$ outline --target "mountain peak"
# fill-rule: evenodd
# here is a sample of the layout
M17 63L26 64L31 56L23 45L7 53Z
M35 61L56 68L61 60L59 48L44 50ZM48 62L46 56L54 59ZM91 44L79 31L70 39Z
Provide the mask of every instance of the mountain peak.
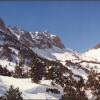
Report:
M13 27L6 27L6 26L3 20L2 19L1 17L0 20L0 27L1 31L2 31L7 34L12 35L18 39L18 41L20 41L26 45L33 48L34 47L36 47L42 49L48 49L53 47L53 46L57 47L61 49L65 48L64 44L63 44L58 36L54 35L47 31L41 32L29 32L19 28L15 26Z
M65 48L64 44L63 44L58 36L54 35L51 33L47 31L41 32L36 31L38 32L30 32L22 30L16 27L17 28L10 28L11 33L12 33L19 39L17 40L24 42L22 43L26 43L24 44L33 48L34 47L36 47L41 49L45 49L52 48L54 46L55 46L62 49Z

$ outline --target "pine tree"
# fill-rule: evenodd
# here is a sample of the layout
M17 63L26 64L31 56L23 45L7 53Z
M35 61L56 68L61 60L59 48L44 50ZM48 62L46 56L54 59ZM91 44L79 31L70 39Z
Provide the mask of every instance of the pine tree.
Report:
M0 98L0 100L23 100L22 95L21 97L22 93L18 90L20 89L18 88L13 89L15 88L11 85L8 91L6 91L6 92L3 97L2 95Z
M92 93L95 98L95 100L100 100L100 73L95 72L97 71L91 70L90 74L89 74L87 83L86 84L88 89L92 90Z
M34 61L32 66L31 69L30 74L32 75L30 75L33 82L39 83L40 81L40 79L41 81L43 76L44 76L45 65L43 65L43 63L37 60L35 61Z
M17 62L16 60L16 65L15 70L14 77L18 78L22 78L23 77L23 73L24 61L23 54L24 56L22 49L21 49L18 56L19 60Z
M3 73L3 69L1 65L0 66L0 75L4 74Z
M82 90L80 89L84 86L84 82L83 78L80 78L80 80L78 82L73 80L70 80L71 78L72 77L66 79L66 85L64 89L64 93L66 93L62 96L61 100L88 100L88 99L86 95L84 90Z
M16 66L15 69L14 77L18 78L22 78L22 68L20 66Z

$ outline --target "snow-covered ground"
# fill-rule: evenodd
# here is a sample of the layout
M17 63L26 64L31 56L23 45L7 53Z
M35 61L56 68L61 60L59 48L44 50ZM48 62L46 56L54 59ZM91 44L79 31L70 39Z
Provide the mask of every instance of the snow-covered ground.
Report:
M72 60L76 58L74 52L70 50L66 49L61 49L54 46L52 47L54 48L48 49L44 49L32 48L32 50L40 56L46 58L46 59L55 60L65 61L68 60Z
M46 92L46 88L48 87L49 88L55 88L50 85L50 81L48 80L42 80L41 84L32 83L31 80L32 79L26 79L28 78L24 79L20 79L22 78L18 79L6 76L1 76L0 74L0 96L2 96L7 89L8 89L10 85L12 85L16 88L18 87L22 93L24 99L40 99L44 100L42 99L46 100L50 100L52 99L56 100L60 100L58 99L61 98L62 93L63 93L61 87L58 87L58 89L61 93L59 94L55 94L48 92L50 93Z
M0 65L2 65L2 67L6 67L9 71L14 71L16 65L17 64L6 60L0 60Z
M82 69L78 69L77 66L69 66L71 67L67 67L73 72L73 74L82 76L83 78L83 79L87 80L87 78L88 74L83 70Z
M86 58L86 60L90 59L94 60L93 59L96 61L99 61L100 63L100 48L96 49L91 49L86 52L82 54L82 57Z

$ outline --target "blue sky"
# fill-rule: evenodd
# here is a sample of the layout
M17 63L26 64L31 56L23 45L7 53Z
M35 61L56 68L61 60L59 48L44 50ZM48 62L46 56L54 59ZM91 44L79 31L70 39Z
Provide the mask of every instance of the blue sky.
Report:
M61 37L62 42L64 43L66 47L81 52L85 51L90 48L94 46L98 43L100 43L100 2L90 2L88 1L84 2L80 1L82 2L77 1L77 2L55 1L56 2L45 1L39 2L41 1L35 2L37 1L31 2L32 1L23 2L19 1L19 2L4 1L6 2L1 1L3 2L0 2L0 17L4 20L7 25L11 25L11 26L15 25L24 28L25 30L32 31L43 31L48 30L48 31Z

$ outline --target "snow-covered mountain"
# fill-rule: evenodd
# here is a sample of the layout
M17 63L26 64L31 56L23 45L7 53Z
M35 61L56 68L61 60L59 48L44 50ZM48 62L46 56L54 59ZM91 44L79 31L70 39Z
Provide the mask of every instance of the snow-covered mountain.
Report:
M100 67L99 69L100 63L99 56L100 48L96 48L90 49L90 50L86 52L81 54L74 51L70 49L65 47L58 36L54 35L47 31L41 32L29 32L17 27L10 27L6 26L2 19L0 19L0 96L2 96L9 87L11 84L15 87L19 87L19 88L22 92L23 97L26 99L47 99L45 100L52 99L58 100L62 97L61 96L67 93L67 91L70 91L70 93L74 92L75 95L77 91L77 96L75 97L81 98L81 93L87 96L87 98L91 100L95 100L96 96L95 96L94 92L96 89L92 90L92 85L91 87L87 86L90 85L89 75L96 73L96 80L98 76L98 73L100 73ZM57 89L58 93L52 93L51 91L47 92L46 90L50 88L53 89ZM73 100L81 100L77 99L73 98L75 99L70 99ZM83 82L80 87L80 82ZM86 99L81 99L83 100L88 100ZM61 99L64 100L68 100L66 99ZM95 85L94 83L93 86Z
M66 49L64 45L61 41L59 37L55 35L52 35L51 33L44 31L46 32L29 32L16 27L6 27L6 26L2 20L0 22L0 29L1 27L0 34L0 39L1 51L4 52L3 50L4 46L9 49L10 49L11 52L14 52L12 53L10 53L9 56L7 55L8 58L10 55L11 54L11 57L6 59L8 59L8 60L12 59L13 61L11 62L15 62L17 61L17 57L19 52L19 49L23 46L31 50L36 53L36 54L40 56L48 59L59 60L64 61L68 59L69 60L78 58L78 55L76 53L69 49ZM3 57L0 58L3 59ZM5 51L6 53L6 50Z
M89 58L93 59L97 61L100 61L100 47L96 48L93 48L88 50L87 52L83 53L83 56L85 56Z

